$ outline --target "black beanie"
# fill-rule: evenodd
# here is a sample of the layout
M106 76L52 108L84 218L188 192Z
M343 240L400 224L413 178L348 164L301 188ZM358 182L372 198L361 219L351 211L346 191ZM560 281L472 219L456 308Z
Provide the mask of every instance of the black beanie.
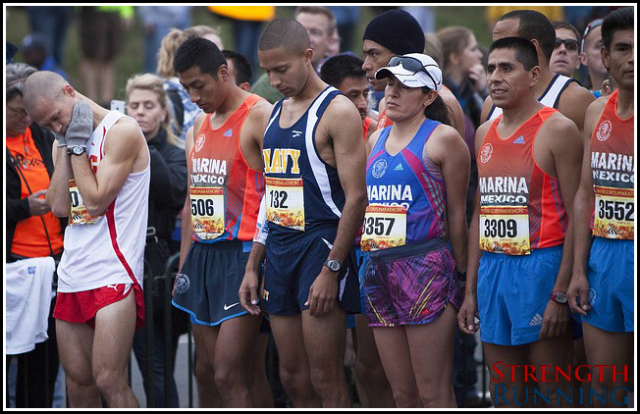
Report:
M395 54L402 55L413 53L424 53L425 43L425 36L417 20L408 13L402 10L390 10L376 17L370 21L366 28L363 36L363 40L371 40L385 47Z

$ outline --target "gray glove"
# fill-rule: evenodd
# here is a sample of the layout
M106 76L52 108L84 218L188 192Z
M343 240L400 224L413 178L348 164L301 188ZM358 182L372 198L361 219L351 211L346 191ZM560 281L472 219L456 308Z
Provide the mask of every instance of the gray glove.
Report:
M52 131L56 139L58 148L59 147L66 147L67 145L66 136L63 134L59 134Z
M80 146L86 148L87 141L89 140L93 131L93 115L90 106L84 101L80 101L74 104L71 121L66 132L66 139L68 147Z

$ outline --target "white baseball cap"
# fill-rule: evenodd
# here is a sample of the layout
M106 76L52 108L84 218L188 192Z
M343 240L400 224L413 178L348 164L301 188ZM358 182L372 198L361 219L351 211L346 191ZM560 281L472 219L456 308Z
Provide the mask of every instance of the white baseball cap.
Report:
M393 75L404 85L411 88L418 88L425 87L439 92L442 84L442 72L435 60L428 55L415 53L398 56L393 56L389 62L389 66L379 69L375 74L375 78L379 80Z

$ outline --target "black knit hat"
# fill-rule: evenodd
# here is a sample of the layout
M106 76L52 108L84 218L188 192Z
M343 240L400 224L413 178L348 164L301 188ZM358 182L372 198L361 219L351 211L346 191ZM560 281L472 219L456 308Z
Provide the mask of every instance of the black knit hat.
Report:
M416 19L408 13L402 10L390 10L376 17L370 21L366 28L363 36L363 40L371 40L385 47L395 54L402 55L413 53L424 53L425 41L425 37L421 27Z

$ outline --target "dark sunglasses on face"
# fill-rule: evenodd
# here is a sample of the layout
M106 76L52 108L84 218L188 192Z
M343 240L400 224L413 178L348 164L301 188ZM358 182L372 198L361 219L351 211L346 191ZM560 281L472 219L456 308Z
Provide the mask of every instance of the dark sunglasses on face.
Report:
M397 66L401 66L405 69L414 73L423 72L430 78L434 85L439 85L427 70L420 60L411 57L397 56L393 56L390 60L388 66L391 67Z
M559 48L561 44L564 44L567 50L572 51L578 51L579 43L577 40L571 39L566 39L556 38L555 42L555 46L554 49L555 49Z

